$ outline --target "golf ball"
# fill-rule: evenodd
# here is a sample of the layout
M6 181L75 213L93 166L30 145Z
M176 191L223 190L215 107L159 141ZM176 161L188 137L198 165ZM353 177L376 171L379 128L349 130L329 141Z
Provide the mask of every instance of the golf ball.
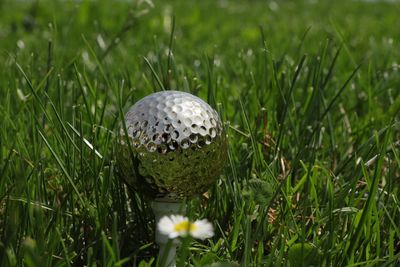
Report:
M118 164L125 182L134 189L152 198L177 200L205 192L216 179L225 164L227 152L226 138L221 120L217 112L209 105L201 99L188 93L176 91L162 91L146 96L131 107L125 116L125 128L121 127L118 139Z

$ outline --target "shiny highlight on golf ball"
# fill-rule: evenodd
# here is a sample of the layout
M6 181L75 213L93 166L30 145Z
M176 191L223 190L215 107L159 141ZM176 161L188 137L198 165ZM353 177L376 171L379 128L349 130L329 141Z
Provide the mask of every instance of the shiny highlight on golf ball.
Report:
M227 148L225 135L222 123L217 112L205 102L199 98L188 93L176 91L162 91L146 96L131 107L125 116L125 122L127 137L122 127L118 140L118 163L126 183L134 189L139 191L151 198L178 200L205 192L218 176L226 161Z

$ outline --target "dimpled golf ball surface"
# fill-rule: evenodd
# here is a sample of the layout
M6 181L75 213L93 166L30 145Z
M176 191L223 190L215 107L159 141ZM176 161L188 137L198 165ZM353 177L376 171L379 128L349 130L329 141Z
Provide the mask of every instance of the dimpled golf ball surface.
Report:
M121 129L119 139L119 163L126 183L139 191L152 198L164 198L177 200L205 192L218 176L226 160L226 140L221 121L217 112L201 99L188 93L176 91L164 91L151 94L138 101L125 115L125 123L132 150L130 151L123 128Z

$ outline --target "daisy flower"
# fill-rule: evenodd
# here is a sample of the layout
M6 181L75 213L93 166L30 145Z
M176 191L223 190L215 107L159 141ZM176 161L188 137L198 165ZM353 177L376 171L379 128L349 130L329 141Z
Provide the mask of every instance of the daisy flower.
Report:
M161 218L158 224L158 229L162 234L166 235L171 239L179 237L184 237L189 235L195 238L204 240L204 239L212 237L214 234L213 225L205 219L201 220L197 220L194 222L190 222L188 218L181 215L172 215L170 216L165 216Z

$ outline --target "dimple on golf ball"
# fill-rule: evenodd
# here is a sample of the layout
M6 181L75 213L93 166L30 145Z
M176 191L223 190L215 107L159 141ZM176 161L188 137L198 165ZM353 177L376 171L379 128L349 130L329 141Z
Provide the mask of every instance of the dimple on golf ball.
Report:
M205 192L218 176L225 163L227 154L226 139L221 121L217 112L209 105L199 98L188 93L176 91L162 91L146 96L131 107L125 116L125 128L121 128L118 140L118 163L124 179L128 185L152 198L161 198L177 200Z

